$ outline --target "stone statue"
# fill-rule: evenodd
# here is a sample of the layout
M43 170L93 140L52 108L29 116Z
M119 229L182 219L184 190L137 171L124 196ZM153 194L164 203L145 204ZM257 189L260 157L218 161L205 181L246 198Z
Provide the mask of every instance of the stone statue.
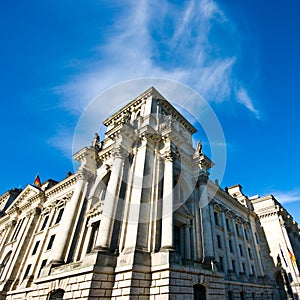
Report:
M96 147L94 148L99 148L99 144L100 138L98 134L99 133L95 133L95 135L92 141L91 146Z
M131 115L127 110L124 114L123 118L122 119L122 123L124 124L130 121L131 117Z
M203 153L202 146L201 142L199 140L197 144L196 151L195 150L196 154L200 154L199 155Z
M277 266L281 266L282 265L280 256L278 253L277 260Z

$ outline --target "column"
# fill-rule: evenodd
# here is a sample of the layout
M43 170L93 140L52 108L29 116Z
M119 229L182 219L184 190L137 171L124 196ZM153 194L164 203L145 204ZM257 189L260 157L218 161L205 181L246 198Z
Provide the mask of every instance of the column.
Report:
M235 235L234 236L234 243L236 256L236 267L237 265L236 271L238 275L242 270L242 263L240 257L241 257L239 247L239 241L238 234L236 228L236 224L235 226L236 221L237 220L233 219L233 230Z
M190 230L190 226L191 228L190 224L186 224L184 227L185 233L185 258L187 259L191 259L191 245Z
M242 236L244 240L243 246L245 251L244 255L247 262L245 265L246 265L246 269L245 271L246 275L249 275L251 273L251 269L250 265L251 265L250 261L250 257L249 254L247 241L245 233L245 226L247 225L243 224L242 225Z
M208 178L207 172L202 171L199 176L199 182L198 180L200 196L199 202L202 230L203 263L209 264L213 261L215 256L214 253L213 234L211 222L209 199L208 198L206 186Z
M95 248L97 249L106 251L110 246L111 237L112 233L113 225L114 213L118 200L118 193L120 188L123 170L124 156L124 149L119 145L113 149L113 153L114 157L111 173L106 192L100 224L97 238Z
M231 253L229 245L229 239L228 230L226 224L226 217L224 213L222 211L221 216L222 214L222 219L224 231L225 241L225 250L224 254L226 255L226 262L225 260L223 261L228 264L227 265L228 270L232 270L232 266ZM224 271L227 273L227 270Z
M62 217L59 227L59 233L56 235L52 249L53 249L51 255L52 259L52 263L60 263L64 262L66 254L66 249L67 249L72 236L73 228L72 228L76 219L76 214L78 207L81 202L83 195L84 190L87 183L88 178L90 174L86 170L82 169L79 173L78 172L76 185L74 189L74 192L71 198L67 203L65 207L64 213L64 217Z
M86 233L84 238L84 242L81 253L81 261L87 253L88 248L91 241L91 237L93 226L92 228L92 224L89 224L88 222L87 227Z
M0 245L0 258L2 255L2 253L4 249L4 245L8 242L8 240L11 236L12 232L13 233L15 226L17 222L15 219L8 224L5 225L5 232Z
M257 274L253 274L256 275L264 275L263 267L262 264L261 257L258 255L260 251L260 247L258 244L254 235L256 231L255 230L256 226L254 224L254 229L251 220L250 223L250 233L249 231L251 246L252 244L251 250L252 248L253 259L255 264L254 267L256 271Z
M200 198L199 195L199 189L195 189L195 195L196 199L195 204L195 223L194 225L195 229L195 233L196 237L194 242L196 245L195 257L194 258L195 260L200 261L202 258L203 253L202 252L202 236L201 227L202 229L201 221L199 205L198 199Z
M173 250L175 249L174 244L174 232L173 234L174 229L173 200L173 176L174 178L173 169L173 158L171 149L170 149L164 153L164 158L165 162L164 165L164 171L163 194L162 217L162 226L161 245L161 249L166 249Z

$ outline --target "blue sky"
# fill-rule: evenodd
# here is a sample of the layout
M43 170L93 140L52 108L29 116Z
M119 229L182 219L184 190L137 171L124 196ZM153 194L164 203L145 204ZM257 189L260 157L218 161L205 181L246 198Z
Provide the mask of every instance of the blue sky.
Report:
M188 1L108 1L84 0L21 1L11 0L0 2L0 27L2 42L0 61L1 67L0 87L2 102L0 123L2 168L0 179L0 194L13 187L25 187L39 173L42 181L50 178L61 180L73 166L71 158L74 132L79 118L93 98L122 81L143 77L157 77L179 81L189 86L202 95L214 110L223 128L227 147L227 165L221 187L240 183L247 195L263 195L273 193L294 216L300 222L300 213L297 207L300 203L299 162L298 158L300 118L299 92L300 66L300 20L298 16L300 4L297 0L277 1L236 1L232 0L214 1L210 0ZM104 100L103 109L99 113L99 131L101 122L107 115L109 105ZM196 116L201 113L196 108L191 108Z

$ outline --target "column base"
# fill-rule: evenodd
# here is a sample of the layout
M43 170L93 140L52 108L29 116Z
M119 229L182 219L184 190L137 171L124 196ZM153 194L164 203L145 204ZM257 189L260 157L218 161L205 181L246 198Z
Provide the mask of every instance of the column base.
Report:
M111 252L109 248L104 246L95 246L92 251L93 253L98 252L109 253Z
M164 246L160 248L160 253L162 251L163 252L167 252L165 251L171 252L175 252L175 248L172 246Z

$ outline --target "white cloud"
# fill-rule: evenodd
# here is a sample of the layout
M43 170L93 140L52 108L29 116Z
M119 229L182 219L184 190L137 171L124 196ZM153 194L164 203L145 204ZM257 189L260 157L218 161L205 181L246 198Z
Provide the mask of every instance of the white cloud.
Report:
M149 1L145 0L139 1L132 0L127 2L115 17L114 25L107 31L106 38L101 45L95 46L97 56L88 62L84 62L84 71L72 76L68 83L55 88L54 92L63 96L65 109L71 112L81 113L95 96L116 84L123 81L141 77L158 77L180 81L192 87L209 101L223 102L229 100L231 96L236 95L238 100L258 117L258 112L255 108L252 101L243 85L234 77L233 70L234 65L238 58L238 40L234 26L220 9L215 1L209 0L189 1L176 5L167 1ZM104 104L101 115L97 114L98 120L102 120L111 109L112 104L118 105L126 97L122 97L118 103ZM239 91L235 94L233 86L240 86Z
M272 193L279 202L283 204L286 203L288 203L300 201L300 190L295 190L291 191L287 191L289 192L283 191L275 191Z
M258 119L259 117L259 111L255 108L253 103L251 99L248 94L247 90L246 89L242 87L236 91L236 95L238 102L239 102L244 105L251 111L255 114Z

